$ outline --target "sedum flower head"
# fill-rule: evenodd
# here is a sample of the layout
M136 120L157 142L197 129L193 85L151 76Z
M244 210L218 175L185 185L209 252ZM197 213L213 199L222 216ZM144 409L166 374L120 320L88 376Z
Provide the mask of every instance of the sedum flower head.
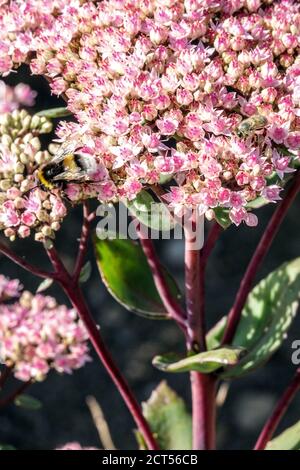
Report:
M40 135L51 131L53 125L45 117L31 116L24 110L16 110L11 113L0 114L0 228L6 236L13 240L18 236L24 238L29 236L33 232L37 240L43 240L47 237L53 237L55 232L59 229L62 220L66 214L66 208L60 196L54 192L47 192L38 187L35 173L38 166L50 159L50 152L42 150Z
M20 285L18 280L10 280L1 275L0 282L1 295L0 314L0 354L1 362L12 368L14 376L21 381L40 381L45 379L49 371L53 369L60 373L70 373L75 369L82 367L89 359L87 342L88 336L86 330L76 312L63 305L58 305L54 298L39 294L33 295L27 291L20 292ZM6 303L2 300L18 296L18 300L11 303Z
M126 198L133 199L145 185L158 182L162 174L171 175L176 183L168 195L168 201L177 212L186 207L197 207L202 214L219 206L229 208L232 221L237 224L244 221L249 225L256 225L256 217L247 211L247 204L261 195L271 202L279 199L280 179L291 170L290 159L300 154L300 62L299 58L300 36L300 3L294 0L143 0L66 1L29 0L3 3L0 10L0 71L5 74L23 62L28 61L33 73L47 76L53 93L64 96L78 123L62 123L58 131L61 140L78 138L92 155L98 157L106 170L98 195L100 199ZM262 126L242 122L254 116L264 117ZM270 185L270 176L278 176L274 184ZM293 156L285 156L287 149Z

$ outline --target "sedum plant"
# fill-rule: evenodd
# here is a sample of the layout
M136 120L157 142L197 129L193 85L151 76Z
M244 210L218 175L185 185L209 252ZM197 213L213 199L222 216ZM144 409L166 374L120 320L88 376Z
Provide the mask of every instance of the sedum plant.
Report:
M51 368L65 373L82 366L89 360L86 343L88 338L112 379L134 420L138 445L143 449L214 449L216 445L216 395L222 381L235 379L263 365L282 344L298 309L300 263L299 258L286 262L254 287L255 276L288 210L300 190L299 162L300 142L300 4L293 0L107 0L102 1L72 0L17 0L0 2L0 71L4 78L25 63L32 73L48 81L51 93L65 100L65 107L31 113L23 108L32 105L36 94L20 83L14 89L2 83L0 89L0 229L3 234L0 251L18 265L45 280L40 289L46 289L52 281L60 285L72 305L72 311L42 294L21 293L18 281L2 280L0 324L0 355L4 364L0 384L4 386L10 373L27 385L45 378ZM183 401L165 382L161 383L142 407L114 361L84 298L80 283L89 277L90 265L85 261L94 219L120 204L127 206L138 243L122 236L104 236L100 230L92 238L94 253L103 282L116 300L132 312L157 320L168 319L176 323L181 331L187 354L166 353L153 359L153 365L166 373L190 373L192 417ZM206 328L205 292L205 269L211 253L223 230L245 223L249 231L258 224L258 208L270 203L276 204L273 214L247 268L231 309L209 332ZM172 276L162 265L146 229L162 230L167 222L171 228L181 227L185 237L185 293L180 292ZM256 449L299 448L298 423L272 440L283 414L300 387L299 369L258 438ZM68 271L55 247L55 235L75 204L83 207L82 232L73 271ZM47 270L14 253L15 238L29 238L44 248L52 268ZM54 138L50 137L46 146L43 135L52 132L54 118L59 119ZM18 391L3 399L4 404L22 397ZM204 220L209 229L204 244L200 243ZM69 443L64 448L81 448L80 444ZM95 200L100 204L100 211L94 211ZM12 303L6 303L12 296L18 299Z

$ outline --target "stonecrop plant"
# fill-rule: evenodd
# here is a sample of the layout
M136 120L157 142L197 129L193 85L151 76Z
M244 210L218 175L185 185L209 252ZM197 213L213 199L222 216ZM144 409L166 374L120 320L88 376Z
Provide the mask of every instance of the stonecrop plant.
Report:
M90 360L88 339L128 408L136 427L137 446L142 450L216 449L216 417L217 395L223 381L235 379L265 364L282 344L297 312L300 289L300 258L287 261L253 287L260 266L289 208L300 190L300 4L298 0L0 0L0 72L4 81L0 81L0 230L3 236L0 242L0 252L20 267L45 280L35 294L24 291L19 281L0 275L0 407L15 402L35 405L34 399L23 393L27 387L46 379L52 368L62 375L82 367ZM183 333L186 355L170 353L154 357L152 365L167 373L191 373L191 417L181 398L164 382L158 385L148 400L140 407L131 388L113 360L82 291L81 284L91 274L87 251L90 238L103 282L114 298L128 310L154 320L168 319L175 322ZM230 311L223 312L218 323L208 332L205 305L205 269L211 253L222 232L245 223L248 233L259 223L259 208L274 202L274 211L250 261ZM258 437L255 449L300 449L299 422L274 439L277 428L289 404L300 388L299 368ZM162 232L167 220L171 229L181 226L185 240L185 292L181 293L172 276L162 265L149 232L154 229ZM55 247L55 239L75 206L83 206L82 232L73 269L67 269ZM123 204L128 209L138 242L107 230L91 237L96 216ZM65 106L33 112L30 108L39 104L36 92L20 81L15 87L9 85L12 73L15 80L21 65L31 74L49 82L49 93L65 101ZM29 238L34 250L44 248L53 269L33 265L28 257L15 254L14 242ZM72 308L62 305L43 293L54 280L66 293ZM5 394L5 387L11 376L22 382L11 394ZM89 450L77 442L69 442L58 450ZM204 223L207 227L204 243L198 242Z

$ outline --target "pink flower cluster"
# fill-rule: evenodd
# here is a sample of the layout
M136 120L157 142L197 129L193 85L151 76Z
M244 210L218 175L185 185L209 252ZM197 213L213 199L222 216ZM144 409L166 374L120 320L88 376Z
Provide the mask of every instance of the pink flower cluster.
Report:
M247 204L261 195L271 202L280 198L280 180L292 170L292 160L300 154L300 2L295 0L105 0L100 2L72 0L18 0L2 3L0 10L0 71L5 74L23 62L28 61L33 73L47 76L53 93L65 96L70 109L77 119L77 123L61 123L58 133L62 140L77 138L93 155L97 155L105 169L99 199L127 198L132 200L145 185L157 183L162 175L170 175L176 183L167 198L177 212L186 206L198 208L200 213L210 213L216 207L228 207L232 222L238 224L244 221L249 225L256 225L256 216L248 212ZM257 127L255 120L242 122L258 115L265 117L264 124ZM270 186L270 177L277 174L277 181ZM244 133L238 132L242 123Z
M24 110L16 110L12 113L0 115L0 230L13 241L17 236L23 238L28 237L33 231L36 240L41 241L48 237L53 238L54 234L60 227L61 223L67 212L65 205L61 197L54 192L43 191L37 184L36 171L39 166L51 158L50 153L41 149L40 135L51 131L53 125L45 117L31 116Z
M20 292L20 285L18 280L13 281L1 276L0 281L1 296L0 313L0 356L1 362L12 368L15 377L22 381L40 381L45 379L51 368L61 373L70 373L75 369L82 367L89 360L87 340L88 336L85 328L74 310L70 310L66 306L57 304L54 298L39 294L33 295L27 291ZM3 299L9 299L17 296L21 296L14 303L4 303Z
M31 89L27 84L20 83L14 87L11 87L0 80L0 114L11 112L23 106L33 106L35 102L35 98L37 93Z

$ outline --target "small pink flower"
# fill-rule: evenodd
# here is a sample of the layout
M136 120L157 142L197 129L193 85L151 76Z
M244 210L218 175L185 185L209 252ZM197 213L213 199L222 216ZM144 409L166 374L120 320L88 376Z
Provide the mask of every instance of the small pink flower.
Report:
M21 216L21 222L27 226L33 226L36 220L36 215L31 212L27 210L28 211L23 212Z
M278 126L274 124L268 129L268 135L272 140L278 144L279 144L283 143L288 136L289 132L289 123L285 123L284 125L280 126Z
M280 193L282 189L282 188L279 187L275 185L269 185L271 186L266 186L266 187L262 192L262 196L271 202L275 202L281 200Z

